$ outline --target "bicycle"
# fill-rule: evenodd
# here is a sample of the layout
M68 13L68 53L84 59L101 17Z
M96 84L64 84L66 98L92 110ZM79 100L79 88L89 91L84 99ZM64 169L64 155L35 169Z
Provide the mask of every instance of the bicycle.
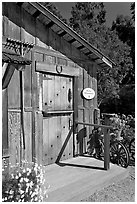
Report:
M126 131L126 133L123 129L121 136L122 135L123 138L122 143L128 148L131 160L134 164L135 160L135 132L134 128L130 127L131 128L127 128Z
M125 168L127 168L129 164L130 161L129 152L127 148L122 142L122 140L120 140L116 139L116 140L110 142L110 161L115 164L119 165Z
M112 130L114 131L110 133L110 162L111 162L118 165L123 167L126 168L128 167L130 161L129 152L127 148L122 142L122 138L117 137L117 135L116 130ZM99 159L104 160L104 142L103 135L100 135L98 143L98 147L96 152L95 157Z
M134 162L135 162L135 138L131 139L131 140L129 144L129 151L131 154L131 156Z

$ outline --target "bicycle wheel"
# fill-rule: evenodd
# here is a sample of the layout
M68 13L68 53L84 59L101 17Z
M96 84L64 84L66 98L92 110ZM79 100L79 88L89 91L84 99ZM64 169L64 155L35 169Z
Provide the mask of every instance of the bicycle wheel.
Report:
M135 138L134 138L130 141L129 146L129 151L131 154L132 159L135 161Z
M110 161L115 164L119 165L125 168L127 168L129 164L129 154L127 149L120 141L116 141L110 144Z

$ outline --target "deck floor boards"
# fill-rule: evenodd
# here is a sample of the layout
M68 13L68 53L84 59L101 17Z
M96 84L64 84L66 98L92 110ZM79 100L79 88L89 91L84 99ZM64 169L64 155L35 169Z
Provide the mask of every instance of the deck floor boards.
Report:
M94 158L83 156L79 156L81 157L78 157L62 161L58 164L53 164L45 167L46 177L46 181L50 187L47 192L48 194L48 198L44 201L49 202L76 202L89 196L97 190L99 190L104 187L107 186L117 180L118 181L125 178L128 174L128 170L113 164L110 164L110 168L108 171L104 170L104 162L96 159Z

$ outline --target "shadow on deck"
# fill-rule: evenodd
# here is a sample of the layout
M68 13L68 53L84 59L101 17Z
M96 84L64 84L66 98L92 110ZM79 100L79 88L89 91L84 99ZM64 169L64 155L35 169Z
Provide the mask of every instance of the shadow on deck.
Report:
M46 171L46 180L50 187L48 190L48 198L44 201L49 202L75 202L80 201L85 198L86 198L92 194L97 190L99 190L115 182L125 178L128 174L128 170L113 164L110 164L110 169L106 171L105 169L104 171L104 162L96 159L95 158L79 156L79 157L74 158L59 162L58 164L53 164L45 167Z

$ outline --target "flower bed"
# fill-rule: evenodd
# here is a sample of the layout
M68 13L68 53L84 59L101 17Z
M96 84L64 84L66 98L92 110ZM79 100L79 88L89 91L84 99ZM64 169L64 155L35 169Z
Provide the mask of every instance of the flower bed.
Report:
M2 201L5 202L42 202L47 196L47 187L45 179L45 172L43 167L35 163L31 163L23 162L22 166L17 165L9 168L9 173L6 173L4 168L3 171L2 191Z

